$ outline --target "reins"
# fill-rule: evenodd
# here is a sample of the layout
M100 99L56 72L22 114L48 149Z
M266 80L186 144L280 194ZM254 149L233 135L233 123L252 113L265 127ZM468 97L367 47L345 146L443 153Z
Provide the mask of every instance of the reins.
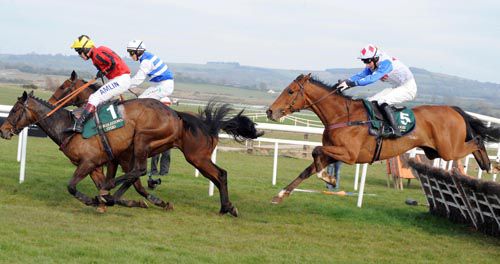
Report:
M85 89L95 82L96 78L92 79L88 82L80 87L76 89L67 95L63 98L59 100L54 104L55 106L55 108L49 112L46 116L47 117L51 116L54 112L58 110L62 107L68 102Z

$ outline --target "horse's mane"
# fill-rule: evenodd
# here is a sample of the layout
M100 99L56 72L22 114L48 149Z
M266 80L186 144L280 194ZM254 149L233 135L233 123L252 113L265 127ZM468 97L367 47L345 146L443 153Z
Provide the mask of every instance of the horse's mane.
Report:
M313 76L308 80L312 83L315 84L324 89L330 92L336 89L336 84L329 84L319 79L315 76ZM347 99L352 100L352 96L346 95L343 93L339 91L338 91L335 93Z
M50 109L54 109L54 106L48 102L42 99L31 94L28 94L28 98L29 97L44 105L45 106L46 106Z

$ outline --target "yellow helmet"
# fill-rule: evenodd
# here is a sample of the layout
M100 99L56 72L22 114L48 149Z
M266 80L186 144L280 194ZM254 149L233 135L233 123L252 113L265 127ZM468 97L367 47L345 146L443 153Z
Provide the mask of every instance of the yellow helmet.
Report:
M71 46L72 49L80 49L89 48L89 49L94 47L94 42L86 35L81 35L75 40Z

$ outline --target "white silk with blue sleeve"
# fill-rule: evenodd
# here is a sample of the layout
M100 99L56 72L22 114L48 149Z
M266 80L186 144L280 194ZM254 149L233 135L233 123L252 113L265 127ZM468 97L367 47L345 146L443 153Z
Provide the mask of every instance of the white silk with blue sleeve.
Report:
M417 86L413 75L407 66L397 59L388 55L383 52L379 51L379 59L376 70L372 72L372 70L367 66L363 71L348 78L358 86L364 86L375 82L379 80L390 84L392 88L387 88L369 98L370 101L377 101L379 104L386 103L391 105L413 100L415 98L417 90Z
M140 64L139 70L131 80L131 88L134 88L138 86L148 77L151 79L149 80L153 85L146 89L138 98L153 98L159 100L166 98L173 93L174 87L174 83L173 74L165 63L155 55L147 51L139 58Z

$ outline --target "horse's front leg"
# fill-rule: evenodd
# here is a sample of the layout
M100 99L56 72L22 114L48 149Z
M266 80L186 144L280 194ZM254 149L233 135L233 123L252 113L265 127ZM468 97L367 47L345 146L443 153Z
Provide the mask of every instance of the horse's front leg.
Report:
M90 163L84 163L86 162L79 164L73 175L72 179L69 182L67 188L69 193L75 197L77 199L83 203L88 206L93 206L97 203L86 195L82 193L77 190L76 185L82 180L91 172L92 172L95 167Z
M318 146L313 150L312 154L316 168L318 178L326 182L335 186L336 184L336 179L327 173L326 169L327 165L338 160L348 164L352 164L356 162L359 152L359 148L355 145L350 145L349 149L343 146Z
M106 179L103 173L103 167L99 167L92 171L91 175L90 176L99 192L100 191L101 191L106 181ZM97 211L102 213L106 211L107 210L106 205L106 204L100 201L97 197L94 201L94 205L98 207Z
M287 186L283 189L274 197L273 196L272 202L273 204L277 204L281 203L284 198L289 196L294 189L304 180L308 178L314 173L316 172L316 167L314 161L313 163L303 170L301 174L296 178Z

